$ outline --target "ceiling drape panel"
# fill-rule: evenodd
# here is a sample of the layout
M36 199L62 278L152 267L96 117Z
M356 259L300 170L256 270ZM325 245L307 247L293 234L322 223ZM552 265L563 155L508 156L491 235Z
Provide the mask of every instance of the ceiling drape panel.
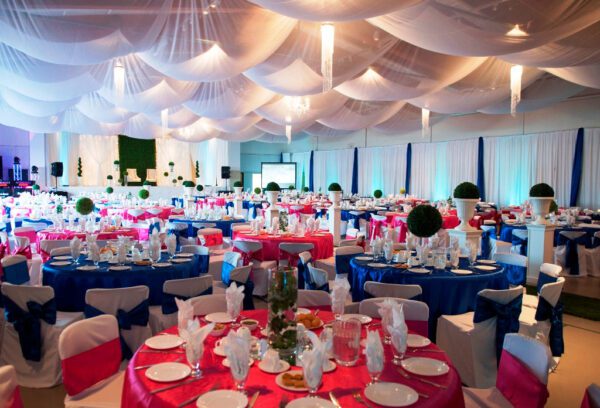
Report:
M420 108L431 110L431 125L444 120L446 115L471 113L504 114L510 111L510 71L513 64L523 65L522 98L516 110L522 112L539 109L600 87L600 4L593 0L488 0L465 2L418 0L133 0L126 2L115 0L6 0L0 10L0 123L39 133L67 132L104 136L122 133L139 138L171 137L184 141L201 142L216 138L239 141L287 142L285 124L291 123L294 140L310 135L332 137L363 129L373 129L391 135L420 128ZM331 91L323 92L321 22L332 22L335 28ZM288 102L291 96L307 97L309 107L298 109ZM115 67L123 66L123 94L115 84ZM167 129L162 128L161 111L167 109Z

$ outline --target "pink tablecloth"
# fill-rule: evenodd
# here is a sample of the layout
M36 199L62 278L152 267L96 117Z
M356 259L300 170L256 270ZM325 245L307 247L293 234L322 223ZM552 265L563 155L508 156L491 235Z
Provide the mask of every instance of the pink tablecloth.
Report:
M134 370L135 366L174 361L184 354L154 353L136 353L128 365L124 382L122 397L122 407L129 408L175 407L187 400L217 387L221 389L233 389L234 386L230 370L222 365L223 358L216 355L213 350L216 341L216 337L208 336L205 342L204 355L200 366L204 376L200 380L166 391L150 394L151 390L164 387L165 383L157 383L146 378L144 369ZM440 350L433 344L416 352L409 352L409 356L433 358L444 361L451 367L449 373L428 379L447 386L447 389L440 389L416 380L406 380L398 373L397 368L391 363L392 357L391 346L384 346L384 350L386 363L380 381L401 383L409 386L419 392L427 394L429 398L421 398L411 407L464 407L460 378L445 353L430 352L426 350ZM323 374L322 383L318 390L318 396L328 400L328 393L333 391L342 407L364 407L352 397L353 392L361 392L364 398L364 387L370 380L366 366L365 356L361 355L355 367L338 366L333 372ZM275 385L275 375L262 372L255 363L250 369L246 385L246 389L248 396L261 391L255 407L273 407L286 406L281 401L289 401L307 396L307 392L288 392ZM258 320L261 325L267 326L267 310L243 311L244 316ZM322 311L319 316L327 322L333 319L332 312ZM165 332L175 334L178 330L174 327ZM260 336L259 330L255 330L254 335ZM196 403L191 403L185 406L193 407ZM363 325L362 338L366 335ZM369 403L374 407L381 407L374 403ZM141 349L149 349L144 345Z
M398 214L394 215L391 223L392 228L399 228L398 242L406 242L407 229L406 220L409 214ZM452 229L456 227L460 224L459 218L455 215L448 215L446 216L442 216L443 221L442 228L447 229Z
M234 239L253 241L260 241L263 245L262 253L256 253L255 258L261 260L279 260L279 244L283 242L292 243L311 243L315 246L311 252L312 260L324 259L333 256L333 236L328 233L323 233L308 235L304 237L286 236L275 236L266 234L256 235L251 235L243 233L235 233Z
M278 207L279 207L286 210L289 214L297 213L298 211L291 208L297 206L303 207L302 208L299 212L303 214L307 214L311 215L314 213L313 206L312 204L298 204L282 203L278 203Z
M159 218L165 220L167 220L172 213L173 207L169 206L163 207L155 207L139 208L146 211L145 212L139 216L135 217L128 212L130 208L120 208L110 207L102 208L99 214L104 217L118 215L122 217L123 219L133 221L137 218L137 220L144 220L154 218ZM157 214L153 214L147 211L150 209L159 209L162 211Z

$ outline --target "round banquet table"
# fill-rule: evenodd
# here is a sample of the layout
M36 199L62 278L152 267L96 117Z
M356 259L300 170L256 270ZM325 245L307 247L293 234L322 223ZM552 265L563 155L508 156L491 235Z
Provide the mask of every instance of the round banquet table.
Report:
M279 202L277 206L283 209L287 212L291 214L294 213L298 213L311 215L314 214L314 211L312 203L305 204L283 203ZM298 206L303 208L300 210L293 210L292 207L296 207L294 206Z
M455 315L465 313L475 309L477 293L484 289L507 289L509 284L502 267L496 266L494 271L487 272L475 268L467 267L461 269L470 269L474 273L469 275L457 275L451 272L449 268L442 270L431 270L434 268L428 267L432 272L428 274L419 274L391 266L383 268L367 266L371 261L360 261L354 258L349 261L352 269L351 276L351 284L353 301L361 301L366 297L363 288L365 282L370 281L398 284L415 284L421 286L422 290L421 300L429 305L429 338L435 339L437 318L442 315Z
M37 247L41 248L40 244L42 240L70 240L77 237L84 242L86 238L86 233L70 230L45 229L37 232ZM132 228L121 228L119 229L106 231L98 231L94 233L97 237L98 240L116 240L120 236L125 236L130 237L134 240L140 239L139 233L138 229ZM44 261L49 258L49 254L40 249L41 255Z
M282 235L271 235L266 233L262 233L257 235L248 233L239 232L235 234L234 239L250 241L257 241L263 244L262 250L254 255L257 259L262 261L279 259L279 244L284 242L287 243L312 243L315 247L310 251L313 260L324 259L333 256L333 236L327 232L312 234L307 234L303 237L299 237L291 235L284 236Z
M85 294L88 289L101 288L117 288L141 285L148 286L150 290L149 301L150 305L160 305L162 301L162 293L163 283L167 280L189 278L198 276L201 268L201 256L195 255L188 263L174 263L167 267L141 266L129 263L131 269L124 271L108 271L109 264L105 262L100 262L100 268L94 271L82 271L75 269L82 265L91 265L91 262L83 261L84 257L80 256L80 265L56 266L51 265L52 259L43 265L43 285L50 286L54 289L57 309L68 312L84 310L85 302ZM161 262L167 262L167 256L163 255ZM209 264L206 259L206 269Z
M170 206L163 206L141 207L132 208L112 207L108 206L101 209L99 213L102 217L118 215L127 220L144 220L154 218L159 218L165 220L169 218L174 207ZM128 211L131 209L135 209L144 210L144 213L136 217L132 216ZM149 209L159 209L162 211L156 215L150 214L147 210Z
M177 360L183 354L137 352L129 362L125 376L122 397L122 408L176 407L184 401L213 389L235 389L229 368L222 365L223 358L216 355L213 351L217 338L209 335L205 341L204 355L201 364L203 377L196 381L161 392L150 394L152 390L164 387L166 383L158 383L146 378L144 369L134 370L137 366ZM414 380L407 380L398 373L396 367L391 363L392 357L391 345L384 345L385 365L380 381L401 383L430 396L426 399L421 398L410 407L465 407L459 375L444 352L427 352L427 350L440 350L436 345L432 344L418 351L410 352L410 356L432 358L444 361L451 367L447 374L427 379L446 386L445 390ZM329 400L329 392L334 392L342 407L365 407L353 398L352 394L359 391L366 400L363 390L370 379L367 371L365 357L361 354L355 367L345 367L338 365L336 369L329 373L324 373L322 383L317 393L320 398ZM261 391L255 407L284 407L289 401L307 396L307 392L292 392L281 389L275 383L275 374L263 373L255 362L250 368L245 388L248 396L252 396L256 391ZM263 327L267 325L267 310L243 311L245 317L257 319ZM332 312L322 311L320 317L325 321L333 320ZM175 335L178 330L174 327L164 331ZM381 406L369 401L370 406L377 407ZM195 401L184 406L189 407L195 406ZM252 334L261 336L257 328ZM367 334L363 325L362 338ZM139 350L149 349L144 344Z
M196 237L197 235L198 228L193 226L192 224L197 223L211 223L217 225L214 227L221 229L223 237L231 237L232 228L232 224L245 222L244 219L215 220L209 220L191 219L173 218L168 220L169 222L178 223L185 223L188 225L187 236L190 237Z

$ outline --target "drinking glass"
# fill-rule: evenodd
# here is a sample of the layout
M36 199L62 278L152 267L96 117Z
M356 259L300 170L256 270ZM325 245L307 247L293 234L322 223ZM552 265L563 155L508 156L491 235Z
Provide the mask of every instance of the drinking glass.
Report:
M376 383L379 379L383 370L383 367L379 368L381 369L377 368L376 370L371 371L371 370L368 364L367 366L368 372L371 379L370 383L366 385L371 385Z
M388 345L391 344L391 334L389 333L388 326L392 324L391 317L392 316L383 316L382 321L381 319L382 331L384 336L383 339L383 343Z
M360 345L361 324L358 319L349 319L347 320L338 320L333 322L333 354L337 363L343 366L354 366L359 359Z
M406 349L406 344L403 345L403 347L396 347L401 345L395 344L392 340L392 346L393 358L392 363L395 365L400 365L402 360L403 360L405 355Z
M245 384L248 376L249 370L248 358L246 360L246 364L239 364L238 368L237 365L230 361L230 370L237 390L240 392L245 394Z
M78 246L73 246L71 249L71 255L73 259L74 263L78 265L79 263L80 251L80 247Z
M309 375L306 373L304 373L304 379L308 389L309 389L309 398L317 398L316 392L321 384L322 380L322 375L323 373L321 364L319 364L319 369Z
M332 302L331 308L334 315L335 320L339 320L343 314L345 309L345 304L344 300L340 301L340 299L336 299L336 301Z
M202 378L202 372L200 369L200 363L203 353L203 349L204 347L202 343L196 348L189 340L185 347L186 354L186 358L191 368L192 368L191 375L194 378Z

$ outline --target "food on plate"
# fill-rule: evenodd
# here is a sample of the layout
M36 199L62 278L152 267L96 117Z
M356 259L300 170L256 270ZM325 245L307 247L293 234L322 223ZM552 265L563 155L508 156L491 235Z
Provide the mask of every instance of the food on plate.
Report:
M245 319L241 321L241 324L246 327L251 331L255 329L258 325L258 321L253 319Z
M148 266L152 264L153 263L149 260L142 260L138 261L134 261L135 265L144 266Z
M100 254L111 253L109 254L114 254L114 251L108 246L106 246L100 249Z
M297 314L296 319L297 323L301 323L308 329L312 329L320 327L322 324L322 322L320 318L312 313L306 313L302 314Z
M302 373L296 373L294 374L290 373L287 373L283 374L282 379L283 384L287 387L298 388L303 389L301 388L306 388L306 385Z

